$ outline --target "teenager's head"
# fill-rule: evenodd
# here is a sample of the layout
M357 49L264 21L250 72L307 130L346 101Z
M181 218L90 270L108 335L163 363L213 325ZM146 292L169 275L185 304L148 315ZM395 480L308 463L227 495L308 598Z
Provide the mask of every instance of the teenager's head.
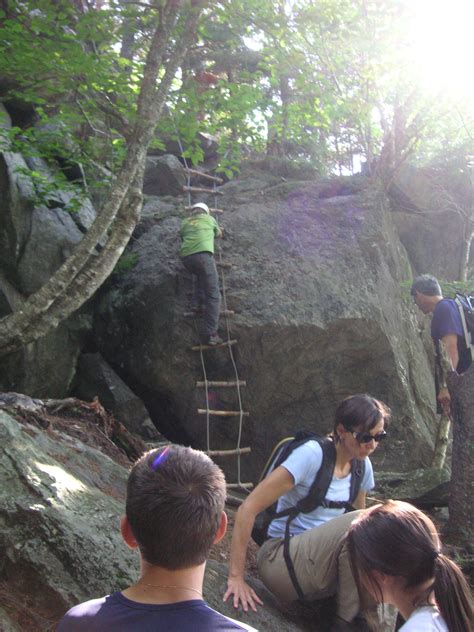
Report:
M442 296L442 291L437 279L433 276L425 274L417 277L413 282L410 292L417 307L425 314L432 312L437 303Z
M385 433L390 420L390 409L382 402L366 394L357 394L346 398L340 403L336 410L334 423L333 434L336 443L343 447L355 458L362 458L374 451L380 441L385 439Z
M472 601L468 585L459 568L441 552L441 543L433 522L422 512L410 504L399 501L389 501L382 505L377 505L364 512L351 526L347 538L352 567L359 586L363 586L380 602L384 601L399 606L401 595L404 602L409 597L410 608L415 609L420 604L426 603L432 594L451 632L461 632L472 628L473 618Z
M126 519L144 560L150 564L174 570L200 565L205 561L222 524L226 492L225 478L220 468L203 452L176 445L169 445L164 448L152 450L144 454L133 466L127 485Z

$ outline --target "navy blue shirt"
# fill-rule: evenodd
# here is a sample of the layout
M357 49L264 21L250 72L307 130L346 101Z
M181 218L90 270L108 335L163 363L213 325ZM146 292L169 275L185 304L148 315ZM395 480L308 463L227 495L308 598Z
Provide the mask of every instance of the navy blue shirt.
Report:
M203 600L193 600L161 605L145 604L129 600L120 591L102 598L92 600L76 606L69 610L60 622L56 632L202 632L232 632L240 630L248 630L257 632L254 628L230 619L213 610Z
M431 325L431 333L435 346L437 357L438 359L440 352L439 341L445 336L449 334L456 334L457 336L459 361L456 369L458 373L462 373L467 370L471 363L471 359L470 352L465 342L461 319L458 307L453 299L443 299L437 303L434 310Z

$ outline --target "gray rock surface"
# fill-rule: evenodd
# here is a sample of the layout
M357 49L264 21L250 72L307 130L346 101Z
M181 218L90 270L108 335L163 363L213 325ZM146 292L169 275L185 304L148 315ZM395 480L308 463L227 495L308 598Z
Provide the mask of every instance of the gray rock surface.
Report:
M87 401L92 401L96 396L106 409L130 431L139 435L146 440L157 440L160 436L151 420L144 404L112 369L99 353L81 354L77 368L77 378L76 392L78 397Z
M464 237L464 228L461 215L455 211L456 205L462 205L462 192L458 192L459 200L453 191L449 191L450 187L456 189L456 184L452 182L454 174L450 175L448 171L424 169L406 165L399 170L391 187L390 195L394 212L393 217L401 240L408 253L414 274L429 273L444 280L458 280L460 269L462 251L461 247ZM474 265L474 252L472 249L470 262L471 270Z
M8 586L8 598L3 604L16 603L20 612L34 611L45 622L54 622L74 603L99 595L105 594L116 587L123 587L137 578L138 565L136 556L122 543L118 528L119 518L124 508L123 502L127 470L101 453L68 436L53 432L47 433L27 424L21 425L5 412L0 411L0 549L3 562L0 572L0 581Z
M27 167L25 162L20 154L4 151L0 156L0 265L2 269L11 279L15 279L17 265L28 239L31 228L31 218L34 206L34 190L31 180L23 174Z
M77 360L79 356L85 331L90 327L90 319L84 314L76 314L36 342L25 347L18 352L4 357L0 363L0 390L22 392L34 397L45 398L63 398L69 393L75 373Z
M257 612L250 611L245 614L240 607L237 611L233 606L230 599L224 603L221 598L226 590L228 567L213 560L208 560L206 571L204 589L204 597L211 607L225 615L254 627L260 632L293 632L323 632L324 628L317 627L315 619L310 624L301 616L290 616L291 610L278 602L258 579L248 578L250 584L264 602L264 606L258 607Z
M451 476L449 471L430 468L425 468L404 472L381 472L377 475L376 486L373 494L377 497L383 499L391 498L410 502L421 508L431 509L435 507L447 507L449 498L449 485Z
M182 188L186 183L186 177L184 169L178 158L170 154L158 157L147 157L146 162L146 167L144 176L143 189L144 194L149 195L180 195L184 192Z
M48 208L57 208L64 209L68 212L79 229L84 233L91 226L96 216L96 212L90 200L85 196L80 188L69 185L70 189L66 190L55 188L49 193L47 202ZM30 169L35 171L41 174L47 183L54 183L53 173L44 160L40 157L30 156L25 158L26 163ZM71 210L71 201L74 201L74 210Z
M51 209L41 206L34 209L32 215L30 233L18 263L18 287L21 292L29 295L40 289L41 287L73 252L75 246L82 239L82 234L68 212L55 208Z
M363 188L364 178L309 182L284 182L270 174L255 172L251 180L234 181L222 187L225 213L220 219L229 237L221 244L222 256L234 266L225 276L228 307L237 313L229 323L231 337L239 341L233 348L239 373L249 386L242 391L243 407L251 416L243 421L242 446L252 446L252 455L242 458L242 474L255 480L276 441L298 428L309 427L324 433L331 429L334 409L342 397L358 392L369 392L387 402L394 409L389 441L373 457L379 467L407 470L430 462L435 427L433 381L412 308L403 302L399 282L409 276L410 268L383 197ZM195 388L195 380L203 378L199 355L189 350L198 339L198 322L184 319L192 283L179 262L178 217L166 216L151 222L131 248L138 256L138 264L103 295L96 317L96 339L103 355L143 399L158 429L169 437L206 447L206 417L197 414L197 407L204 407L203 393ZM229 449L236 446L239 425L235 418L210 420L211 449ZM205 353L208 379L233 379L233 369L225 348ZM237 400L232 390L211 391L211 408L236 410ZM237 477L229 458L224 465L230 481Z
M37 172L48 182L53 180L52 172L41 158L29 156L25 159L19 154L8 151L8 147L4 145L0 154L0 267L10 281L18 285L18 289L35 288L22 291L31 292L60 265L68 253L94 221L96 212L90 201L71 190L56 190L47 201L48 208L38 205L35 199L36 193L34 181L29 175L30 170ZM0 103L0 126L10 127L8 114ZM36 252L39 258L46 256L44 266L31 266L30 259ZM73 197L80 199L77 210L70 213L62 209L67 209ZM18 269L21 262L22 270Z
M45 200L49 207L38 205L34 183L29 174L32 169L41 174L47 182L52 180L51 171L41 158L28 157L26 161L21 155L10 152L6 141L0 148L0 208L0 291L2 298L0 302L0 318L19 309L26 296L37 291L60 266L70 254L94 220L96 212L89 200L83 198L76 212L66 212L74 191L55 191L50 199ZM0 364L0 389L19 391L40 397L64 397L70 388L84 332L90 324L85 315L81 314L70 319L36 343L2 360ZM0 126L9 128L10 124L7 112L0 103Z

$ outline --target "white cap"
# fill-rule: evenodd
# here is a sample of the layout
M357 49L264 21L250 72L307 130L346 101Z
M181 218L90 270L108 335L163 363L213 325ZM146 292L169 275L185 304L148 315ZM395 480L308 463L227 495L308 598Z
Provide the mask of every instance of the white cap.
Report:
M201 209L205 211L208 215L210 213L208 205L200 202L193 205L192 206L192 210L197 209Z

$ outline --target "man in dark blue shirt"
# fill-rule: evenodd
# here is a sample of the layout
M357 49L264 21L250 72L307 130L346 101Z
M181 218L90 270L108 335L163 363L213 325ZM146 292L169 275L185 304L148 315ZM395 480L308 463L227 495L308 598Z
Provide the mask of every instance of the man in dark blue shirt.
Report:
M435 376L437 400L444 412L449 415L450 397L440 365L440 342L442 342L453 367L459 374L467 370L471 363L470 351L466 344L459 309L454 300L443 298L441 288L436 278L430 275L423 275L416 278L412 284L411 293L417 306L425 314L432 313L431 334L435 346L436 356L436 367Z
M180 446L169 445L145 453L132 468L127 485L126 514L121 521L121 532L126 544L140 552L141 572L138 581L122 591L72 607L60 621L57 632L228 632L243 630L256 630L222 615L212 609L202 599L202 588L206 562L212 544L220 540L226 532L227 520L224 510L226 487L223 472L204 453Z

